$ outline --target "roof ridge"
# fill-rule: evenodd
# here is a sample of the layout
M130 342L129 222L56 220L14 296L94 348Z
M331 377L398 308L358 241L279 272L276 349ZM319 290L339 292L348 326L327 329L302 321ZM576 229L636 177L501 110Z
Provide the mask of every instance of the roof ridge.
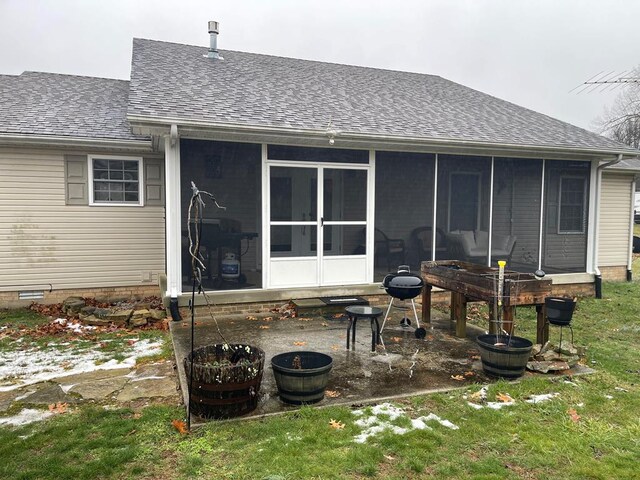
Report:
M219 52L223 54L226 52L235 54L252 55L258 57L266 57L303 62L307 62L319 65L333 65L343 67L356 68L371 71L376 71L407 74L438 78L444 78L439 75L428 73L377 67L373 67L362 65L324 61L279 55L248 52L239 50L219 49ZM134 37L133 41L140 40L150 42L206 49L208 49L208 46L195 45L176 42L172 42Z

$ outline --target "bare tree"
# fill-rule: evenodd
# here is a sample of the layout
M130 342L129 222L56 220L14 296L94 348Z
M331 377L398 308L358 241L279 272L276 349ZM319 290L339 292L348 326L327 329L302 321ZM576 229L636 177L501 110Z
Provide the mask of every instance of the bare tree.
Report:
M635 148L640 148L640 83L636 82L632 82L624 85L621 92L616 98L612 106L604 109L603 115L593 122L600 133ZM640 66L633 71L632 77L640 78Z

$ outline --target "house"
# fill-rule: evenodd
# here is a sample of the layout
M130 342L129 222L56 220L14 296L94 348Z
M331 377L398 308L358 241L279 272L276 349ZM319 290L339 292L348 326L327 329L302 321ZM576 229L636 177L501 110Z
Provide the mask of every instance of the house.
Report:
M510 269L529 273L543 268L558 286L593 295L602 279L624 279L630 276L631 245L637 150L560 121L436 76L230 51L217 51L217 27L210 22L212 41L210 48L134 38L131 81L30 72L0 77L0 301L8 305L38 299L54 302L72 293L101 296L149 295L158 292L185 305L192 286L187 250L188 212L192 184L213 194L225 211L209 203L204 210L202 248L208 267L204 280L217 305L268 306L293 298L379 294L379 280L402 263L417 269L422 260L454 257L489 264L505 258Z

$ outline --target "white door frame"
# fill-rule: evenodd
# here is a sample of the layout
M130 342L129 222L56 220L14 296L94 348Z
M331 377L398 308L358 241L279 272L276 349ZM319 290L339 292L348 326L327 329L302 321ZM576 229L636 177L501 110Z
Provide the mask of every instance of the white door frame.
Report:
M372 163L373 151L370 151L370 164L271 160L267 158L267 145L263 144L263 226L262 245L264 254L263 271L263 286L267 289L274 288L309 287L327 285L354 284L354 280L346 279L346 281L334 280L329 281L323 277L325 260L323 248L324 244L324 231L321 225L360 225L364 226L373 225L374 189L374 167ZM271 222L270 215L271 210L270 185L270 170L271 166L276 167L307 168L315 169L318 173L317 190L317 219L313 221L301 221ZM323 209L324 169L359 170L367 172L367 179L366 220L360 221L329 221L323 222ZM317 226L317 245L316 256L308 257L271 257L271 226L280 224L287 225ZM352 255L330 256L325 257L334 267L338 266L339 260L358 262L362 271L355 283L371 283L373 279L373 228L366 228L366 255ZM288 284L284 283L276 284L272 281L272 274L281 262L283 266L287 262L297 262L300 269L310 268L313 261L315 271L302 279Z

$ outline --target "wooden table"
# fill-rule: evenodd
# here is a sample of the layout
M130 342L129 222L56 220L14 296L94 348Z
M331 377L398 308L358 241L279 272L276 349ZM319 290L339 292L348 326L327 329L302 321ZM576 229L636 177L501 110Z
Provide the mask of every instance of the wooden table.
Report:
M494 307L497 303L498 268L452 260L421 262L421 275L425 283L422 294L422 317L424 322L431 323L431 292L433 287L438 287L451 292L451 320L456 322L456 336L466 337L466 323L467 301L481 301L488 302L490 315L489 329L490 333L496 333L498 326L495 320L498 313ZM548 327L544 310L544 302L546 297L551 295L551 280L539 280L532 274L505 270L501 312L502 316L503 329L511 334L513 327L513 319L516 306L535 306L537 314L537 342L544 344L548 339Z

